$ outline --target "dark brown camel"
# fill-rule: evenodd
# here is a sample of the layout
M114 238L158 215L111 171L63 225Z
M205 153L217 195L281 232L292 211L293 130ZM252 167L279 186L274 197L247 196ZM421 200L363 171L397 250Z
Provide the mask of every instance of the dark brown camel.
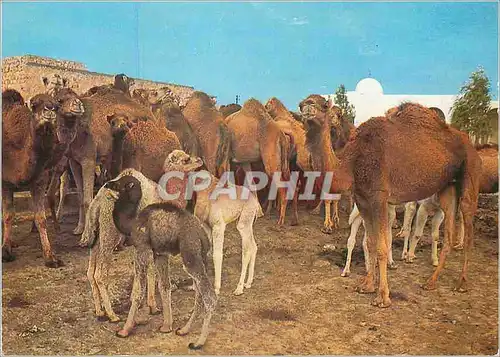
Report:
M12 244L11 240L12 228L12 221L14 217L13 194L16 189L29 188L33 202L35 221L40 236L45 264L49 267L57 267L63 264L53 253L47 232L45 212L45 190L47 186L49 177L49 169L53 162L53 156L58 147L55 128L58 103L50 95L40 94L33 97L29 102L29 106L14 104L4 114L2 122L2 140L3 146L2 169L3 232L2 261L11 261L15 259L12 253ZM14 97L12 92L3 93L2 98Z
M91 96L98 92L102 94L115 91L121 92L131 98L130 91L130 87L134 84L134 80L122 73L114 76L114 83L105 85L91 87L88 91L81 95L82 98Z
M246 101L241 110L231 115L225 119L231 135L231 158L234 163L240 164L245 171L250 171L250 164L260 162L264 164L265 173L271 178L276 173L281 173L282 180L288 180L290 177L289 164L291 145L293 138L285 133L277 123L267 112L264 106L258 101L252 98ZM278 224L284 224L287 203L286 194L286 188L278 188L279 214Z
M444 266L447 255L451 248L458 201L464 217L465 233L464 265L458 281L457 290L466 291L467 271L473 237L473 218L477 208L481 167L481 159L466 135L442 122L434 111L414 103L405 103L389 111L385 117L372 118L359 126L345 147L340 168L334 170L334 178L331 190L335 192L352 186L356 203L364 220L367 234L370 256L368 273L358 291L365 293L374 292L375 269L378 262L380 279L378 293L373 305L381 307L391 306L387 276L388 232L388 204L395 204L423 199L439 192L441 206L445 213L445 241L436 270L424 287L428 289L434 289L439 274ZM319 110L315 102L307 100L300 105L307 121L314 121ZM417 156L409 147L420 148Z
M134 168L142 173L151 180L158 181L164 173L163 166L165 160L172 151L181 148L180 142L174 133L146 118L134 117L126 113L116 113L107 117L107 119L110 124L113 137L112 168L111 174L115 178L123 169L130 168Z
M209 172L218 178L224 172L229 170L229 161L230 135L228 129L223 120L222 116L215 106L213 99L205 93L197 91L192 94L182 112L185 118L190 125L198 141L201 151L199 157L202 158Z

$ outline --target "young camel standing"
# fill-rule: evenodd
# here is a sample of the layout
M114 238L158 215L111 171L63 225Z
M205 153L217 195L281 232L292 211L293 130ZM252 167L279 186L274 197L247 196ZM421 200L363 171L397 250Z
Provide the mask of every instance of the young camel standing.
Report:
M196 292L194 309L191 316L184 327L176 330L176 334L182 336L188 334L196 317L203 311L203 324L201 333L196 343L190 343L189 348L195 350L202 348L207 338L210 320L216 305L217 298L207 272L207 259L210 243L200 220L188 212L176 206L166 202L149 205L142 210L137 217L133 212L137 211L142 196L141 183L133 176L123 176L119 179L109 182L105 185L115 193L121 215L117 226L132 226L132 240L136 253L134 262L135 271L130 310L124 327L116 333L118 337L128 337L136 323L136 316L145 294L144 288L147 272L147 266L150 262L152 255L159 274L159 285L163 308L163 323L159 332L168 333L173 331L169 269L169 255L181 255L184 269L193 280Z
M237 228L242 240L242 267L239 282L233 294L242 295L244 288L250 288L253 281L257 247L254 236L253 227L255 220L263 215L262 209L256 196L247 188L227 182L227 188L235 190L236 198L226 193L217 194L219 180L212 175L210 184L207 188L197 192L194 212L195 216L210 227L213 246L213 257L215 272L215 291L217 295L220 293L223 252L224 233L227 224L238 220ZM186 172L193 171L202 165L202 159L195 157L191 157L181 150L174 150L167 158L164 166L166 171L179 171ZM248 271L248 276L246 282L244 281Z
M438 266L424 288L435 289L438 276L444 266L453 236L456 205L459 204L464 216L465 236L464 263L457 287L459 291L466 291L467 272L473 237L473 218L477 208L481 167L481 160L466 135L442 122L433 111L417 104L405 103L388 111L385 117L372 118L358 127L344 149L341 166L334 170L331 191L336 192L352 187L356 203L364 220L368 235L369 265L368 273L358 291L362 293L374 292L375 267L378 263L380 277L378 294L373 304L379 307L388 307L391 303L387 278L388 242L388 205L419 200L438 192L441 206L445 212L445 243L441 253ZM306 121L323 121L325 116L324 104L317 98L309 97L299 105ZM408 147L423 147L418 156L413 152L409 152Z

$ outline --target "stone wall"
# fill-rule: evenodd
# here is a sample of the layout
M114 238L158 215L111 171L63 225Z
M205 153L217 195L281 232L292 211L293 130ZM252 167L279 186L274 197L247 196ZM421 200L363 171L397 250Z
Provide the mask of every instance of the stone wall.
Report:
M56 73L62 77L68 79L68 85L78 93L82 93L94 86L113 83L113 78L115 74L106 74L88 71L85 65L82 63L66 60L58 60L50 58L28 55L15 57L7 57L2 60L2 91L9 88L18 90L26 100L39 93L43 92L45 89L41 79L44 76L48 77ZM174 93L180 97L183 103L195 89L191 87L169 83L151 81L134 78L135 82L133 88L156 88L167 86L171 88Z

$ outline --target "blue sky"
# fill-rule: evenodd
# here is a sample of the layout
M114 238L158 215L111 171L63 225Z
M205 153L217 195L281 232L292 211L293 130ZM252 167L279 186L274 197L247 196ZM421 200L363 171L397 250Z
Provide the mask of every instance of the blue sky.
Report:
M492 85L492 91L496 99L498 76L498 3L488 3L340 3L336 2L306 3L248 2L216 3L3 3L2 56L32 54L84 62L89 70L108 73L123 72L131 76L189 85L217 96L219 104L233 102L237 93L245 100L252 96L263 101L274 95L294 109L300 100L311 93L331 94L341 82L350 90L354 90L356 83L370 74L381 82L386 94L454 94L477 66L484 67Z

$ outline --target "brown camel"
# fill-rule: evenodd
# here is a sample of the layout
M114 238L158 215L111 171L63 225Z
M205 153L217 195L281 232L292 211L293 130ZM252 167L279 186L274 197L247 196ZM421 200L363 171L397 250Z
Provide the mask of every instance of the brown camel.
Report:
M498 144L484 144L476 146L476 149L482 161L482 171L480 185L480 193L494 193L498 192Z
M242 109L241 105L234 103L230 103L232 104L225 105L221 105L219 108L219 112L222 114L223 118L227 118L230 115L235 113L240 110Z
M391 305L387 275L388 243L388 205L419 200L429 197L435 193L439 193L440 204L445 213L445 243L440 255L439 265L424 287L428 289L434 289L439 274L444 266L447 255L451 248L457 207L457 201L464 217L465 233L464 263L457 287L458 291L465 291L468 264L473 238L473 219L477 206L481 168L481 159L466 135L441 121L435 112L417 104L405 103L387 112L385 117L372 118L358 127L345 147L340 167L333 171L334 178L331 191L336 192L352 185L355 200L365 224L368 240L368 249L370 257L368 274L358 291L366 293L375 291L374 283L375 269L378 262L380 279L378 293L373 305L384 307ZM308 99L301 103L301 109L309 123L321 119L321 109L314 100ZM418 155L407 148L419 148Z
M167 129L146 118L133 117L125 113L116 113L107 117L107 119L110 124L113 137L113 145L111 174L115 178L123 169L130 168L134 168L142 173L151 180L158 181L164 173L163 164L168 155L174 150L182 149L180 143L176 135Z
M106 117L118 113L125 113L131 117L144 118L156 122L155 118L150 109L139 104L124 93L115 90L113 91L98 91L90 97L81 98L85 109L85 114L78 128L77 136L71 144L67 155L73 176L81 199L78 224L72 233L79 234L83 232L85 221L85 215L92 199L95 176L95 169L98 164L102 164L108 173L110 170L112 147L112 138L111 129ZM62 172L56 173L60 177Z
M55 128L58 103L50 96L46 94L38 94L31 99L28 106L17 104L11 105L10 109L3 113L2 128L2 141L3 145L2 164L3 237L2 254L2 261L11 261L15 259L12 253L11 235L12 231L12 221L14 217L13 194L16 189L29 188L32 198L36 225L40 236L45 264L49 267L57 267L63 264L52 251L46 228L45 205L45 189L48 183L50 167L53 163L54 152L59 150ZM9 102L8 98L15 98L19 99L20 95L11 91L7 91L2 94L3 101Z
M149 90L145 89L137 89L133 91L133 98L139 102L149 106L158 121L165 123L167 129L175 133L181 144L183 151L194 156L198 156L200 151L200 146L196 136L193 132L192 128L185 118L179 106L180 99L167 87L162 87L158 89Z
M185 118L190 125L200 145L200 156L203 160L209 172L215 176L220 177L222 173L229 170L229 163L230 135L222 116L215 106L213 99L205 93L197 91L191 95L182 112Z
M130 91L130 87L134 84L134 80L122 73L114 76L114 83L105 85L91 87L88 91L81 95L81 97L89 97L93 95L98 92L102 94L115 91L120 92L131 98Z
M315 109L314 115L307 115L303 113L306 123L306 146L310 152L317 153L316 155L312 155L311 162L312 170L321 172L322 176L318 181L320 187L322 187L322 183L329 173L336 169L340 163L339 158L347 140L351 127L342 119L339 108L332 105L331 101L327 100L319 95L310 95L299 104L301 110L308 105ZM329 234L339 225L338 201L324 200L325 208L325 217L322 232ZM342 192L335 192L350 195L349 190L345 190ZM333 220L331 213L331 207L332 201L334 205L333 210Z
M241 110L231 115L225 119L231 135L231 157L233 162L239 164L246 171L250 171L250 164L261 161L264 165L264 169L267 175L271 177L277 172L281 172L281 178L287 181L290 177L289 164L291 145L293 138L282 131L280 126L268 113L263 105L257 100L252 98L246 101ZM286 198L286 188L278 188L279 214L278 224L284 224L287 203Z

